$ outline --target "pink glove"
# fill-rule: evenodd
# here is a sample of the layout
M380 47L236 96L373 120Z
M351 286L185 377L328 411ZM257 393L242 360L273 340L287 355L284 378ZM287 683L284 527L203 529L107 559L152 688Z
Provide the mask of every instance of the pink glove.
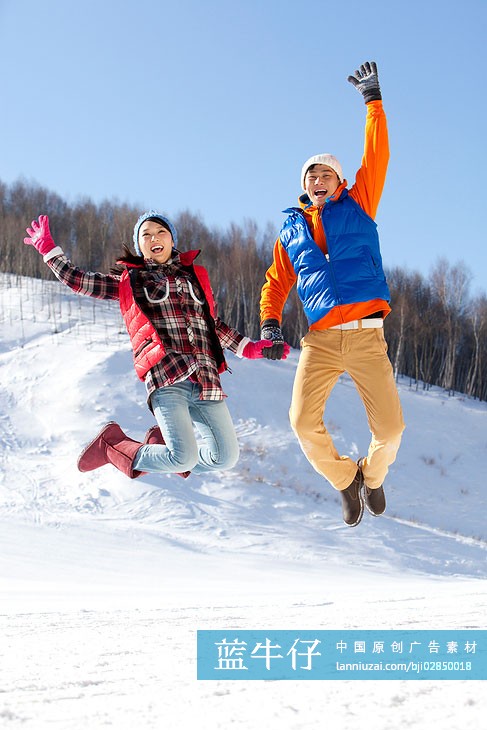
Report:
M262 350L265 348L271 347L273 343L272 340L261 340L256 342L250 342L246 344L242 352L242 357L249 359L258 359L263 358ZM286 343L284 343L284 351L281 359L286 359L286 358L290 351L290 346Z
M26 231L29 237L24 238L24 244L34 246L39 253L44 256L56 247L50 232L48 215L40 215L38 221L34 220L31 224L32 228L27 228Z

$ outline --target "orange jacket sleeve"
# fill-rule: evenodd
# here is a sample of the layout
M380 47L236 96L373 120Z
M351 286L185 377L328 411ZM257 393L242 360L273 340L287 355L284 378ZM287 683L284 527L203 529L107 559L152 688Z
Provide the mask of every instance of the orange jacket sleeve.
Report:
M297 278L289 258L282 246L278 238L274 246L273 257L273 262L266 273L266 281L262 289L260 307L260 312L261 322L269 318L278 320L281 323L283 309L289 293Z
M349 194L371 218L375 218L385 181L389 157L389 147L386 117L381 101L372 101L367 104L364 151L361 166L357 173L355 182L350 189ZM262 289L260 308L261 322L268 318L277 319L280 323L282 316L282 312L289 293L296 280L296 276L288 256L278 239L274 247L273 263L266 272L266 281Z
M364 151L361 166L357 173L355 182L349 192L351 196L371 218L375 218L385 181L389 158L389 146L386 116L381 101L372 101L367 104L367 113L366 117Z

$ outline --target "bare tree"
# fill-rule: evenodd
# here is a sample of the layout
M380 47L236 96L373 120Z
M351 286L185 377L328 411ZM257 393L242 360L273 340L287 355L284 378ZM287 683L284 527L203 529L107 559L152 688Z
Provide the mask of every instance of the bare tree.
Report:
M469 284L471 277L464 263L459 263L452 267L446 259L440 259L432 273L431 279L433 288L442 308L444 319L445 335L445 351L440 379L442 387L448 390L454 390L455 382L455 369L457 358L457 352L461 335L460 321L466 309Z
M396 267L387 273L392 299L392 313L385 319L385 331L395 375L406 375L417 388L438 385L450 391L461 391L472 397L487 400L487 298L484 294L470 301L469 294L470 273L463 262L453 263L441 258L428 276ZM49 214L53 236L78 265L86 269L108 271L120 253L122 244L131 245L133 226L140 212L139 207L105 200L99 205L87 198L70 206L58 196L36 184L19 181L10 186L0 182L0 271L28 277L52 279L53 275L34 250L23 245L26 226L41 213ZM219 315L231 325L255 339L260 333L259 308L261 288L265 280L265 273L272 259L275 232L270 224L262 233L253 220L245 220L242 225L232 224L224 230L206 225L200 216L187 210L173 217L178 233L180 250L202 249L200 262L209 269ZM296 348L309 327L294 286L284 307L282 326L285 339ZM44 308L56 331L59 306L48 291ZM2 286L11 286L11 279L5 279Z

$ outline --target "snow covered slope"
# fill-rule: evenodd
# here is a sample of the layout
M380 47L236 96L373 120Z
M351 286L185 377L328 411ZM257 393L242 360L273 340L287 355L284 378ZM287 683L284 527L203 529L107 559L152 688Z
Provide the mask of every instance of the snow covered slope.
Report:
M5 638L0 719L5 727L135 727L159 728L163 717L174 728L197 723L199 727L313 727L330 708L343 729L374 708L376 728L427 727L440 718L442 728L454 728L459 717L475 720L487 707L470 682L419 683L425 696L417 703L417 683L340 682L326 691L291 684L195 683L193 635L197 628L373 628L377 627L484 628L486 546L484 481L487 470L487 406L436 389L415 391L405 379L399 385L407 426L402 447L386 482L387 513L377 519L366 513L360 526L351 530L342 523L339 496L308 465L289 426L287 413L298 352L284 362L228 360L233 373L222 376L241 445L241 459L233 470L209 477L145 476L132 482L109 466L87 475L77 472L76 457L105 421L116 420L135 439L155 422L145 404L145 390L133 371L130 349L117 306L73 295L59 284L4 275L0 277L1 332L0 347L0 610ZM363 407L349 378L340 380L327 407L326 420L340 451L357 458L366 451L369 435ZM370 686L374 684L386 704L377 704ZM349 705L352 690L358 704ZM113 657L124 656L123 666Z

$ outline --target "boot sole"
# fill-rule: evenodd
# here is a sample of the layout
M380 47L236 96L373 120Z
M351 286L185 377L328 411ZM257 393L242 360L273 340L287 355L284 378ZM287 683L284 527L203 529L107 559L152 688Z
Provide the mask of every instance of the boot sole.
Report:
M369 513L370 514L375 517L377 516L381 516L385 512L385 508L380 512L374 512L365 502L365 506L367 510Z

